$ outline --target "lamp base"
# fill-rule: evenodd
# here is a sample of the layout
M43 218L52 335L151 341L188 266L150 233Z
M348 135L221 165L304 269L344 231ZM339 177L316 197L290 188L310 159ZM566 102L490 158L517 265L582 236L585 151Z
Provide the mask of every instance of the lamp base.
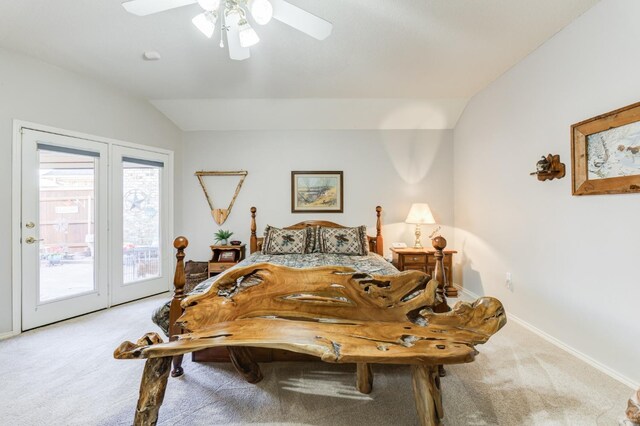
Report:
M423 249L423 247L420 241L421 237L421 233L420 224L416 224L415 235L414 249Z

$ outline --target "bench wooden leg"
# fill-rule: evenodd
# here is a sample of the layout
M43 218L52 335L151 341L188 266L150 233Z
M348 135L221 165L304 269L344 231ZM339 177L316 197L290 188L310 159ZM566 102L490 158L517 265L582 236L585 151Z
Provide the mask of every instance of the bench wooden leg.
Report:
M440 385L440 380L437 366L421 365L412 365L413 390L416 407L421 426L439 426L444 416L442 404Z
M158 418L158 412L163 401L172 360L172 356L159 358L151 358L146 361L140 386L139 397L134 420L134 426L143 426L156 425Z
M244 377L247 382L254 384L260 382L263 378L259 365L254 361L249 349L245 347L228 347L230 359L236 370Z
M372 390L373 378L373 374L371 369L371 365L367 363L357 363L357 388L361 393L365 394L369 394Z

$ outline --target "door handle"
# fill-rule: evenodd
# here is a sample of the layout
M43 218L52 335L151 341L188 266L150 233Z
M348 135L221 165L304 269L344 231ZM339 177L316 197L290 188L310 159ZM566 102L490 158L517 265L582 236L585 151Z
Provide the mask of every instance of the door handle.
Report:
M42 241L45 239L36 239L33 237L27 237L25 240L26 243L29 244L33 244L40 241Z

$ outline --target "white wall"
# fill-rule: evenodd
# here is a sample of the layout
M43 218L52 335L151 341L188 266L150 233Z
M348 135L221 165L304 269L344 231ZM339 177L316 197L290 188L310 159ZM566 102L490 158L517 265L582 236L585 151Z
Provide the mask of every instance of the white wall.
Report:
M88 134L175 150L181 138L181 133L172 123L145 101L131 97L126 93L115 90L94 81L31 58L0 49L0 148L4 153L0 158L0 196L8 207L11 197L11 156L14 118ZM9 237L11 233L11 208L0 209L0 233L8 240L0 246L0 334L12 330L11 287L11 246ZM180 157L176 155L176 172L178 177ZM175 220L180 221L178 211Z
M632 384L640 382L640 342L638 264L640 257L640 231L637 224L640 213L640 195L571 196L570 125L640 100L640 56L638 52L640 4L637 0L603 0L473 98L454 131L456 249L462 249L463 285L472 292L497 296L505 304L507 311L623 376ZM542 183L530 175L539 157L548 153L559 154L567 166L567 178ZM513 292L504 287L506 271L513 273Z
M275 131L191 132L185 134L183 172L183 223L181 231L190 241L187 258L206 261L210 256L209 246L214 242L213 235L219 228L214 222L202 191L193 173L198 170L248 170L248 175L228 220L220 228L235 231L234 237L248 243L250 232L250 206L258 207L257 223L259 236L267 225L284 226L308 219L321 219L354 226L365 224L369 227L369 235L375 235L375 206L383 206L383 234L387 248L393 240L412 243L413 227L403 223L412 202L426 201L430 203L436 219L444 225L452 226L453 220L452 168L452 130L401 130L355 131ZM290 199L290 174L292 170L342 170L344 174L344 214L292 214ZM233 179L209 178L206 182L215 207L226 207L236 186ZM423 230L423 244L427 242L426 236L431 227L425 226Z

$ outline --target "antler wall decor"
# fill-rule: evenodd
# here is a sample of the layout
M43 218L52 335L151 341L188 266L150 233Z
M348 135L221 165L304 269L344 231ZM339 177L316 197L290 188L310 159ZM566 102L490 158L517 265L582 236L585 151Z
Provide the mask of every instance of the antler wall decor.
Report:
M196 176L204 193L210 208L214 220L218 225L222 225L226 220L231 212L234 203L239 193L243 183L248 173L247 171L200 171L195 173ZM203 178L205 176L241 176L241 177L229 206L225 209L215 208L205 186Z

